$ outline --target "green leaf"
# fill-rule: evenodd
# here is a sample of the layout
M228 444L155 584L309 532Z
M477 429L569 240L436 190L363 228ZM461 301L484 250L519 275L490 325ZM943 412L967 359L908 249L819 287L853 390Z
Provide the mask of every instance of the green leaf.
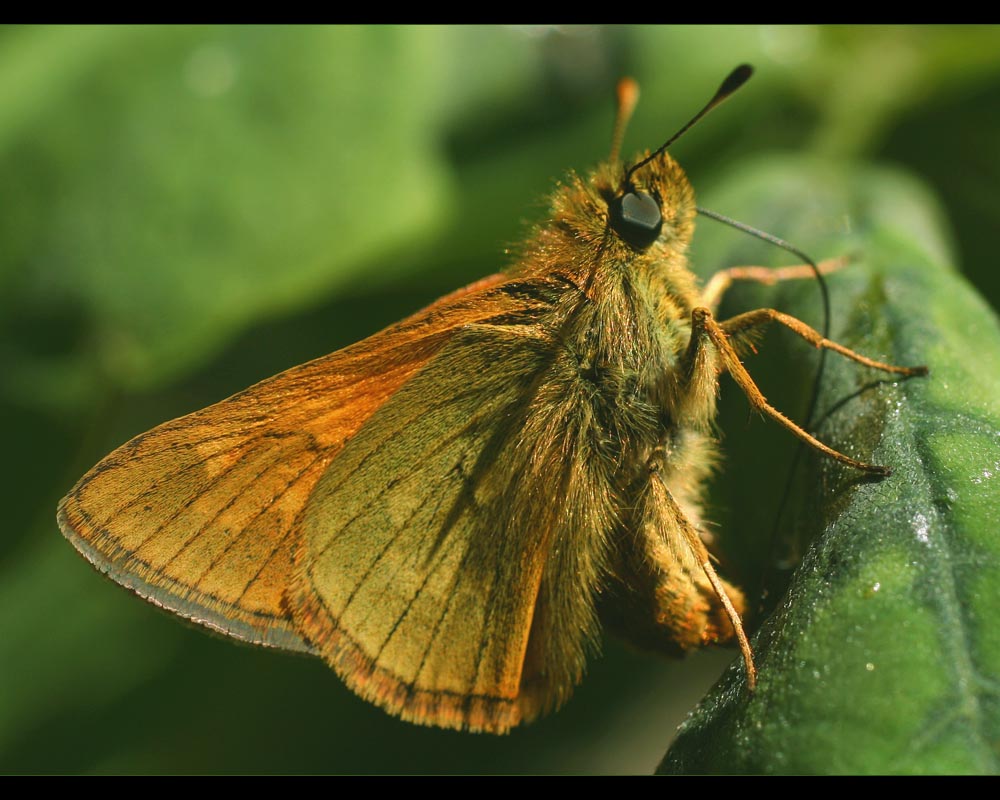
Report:
M828 278L833 302L833 338L855 350L896 364L929 364L929 377L894 381L830 353L822 386L818 437L852 457L892 466L892 477L872 481L833 461L809 454L796 527L813 540L779 605L753 639L760 684L749 694L742 664L737 661L689 719L659 768L662 773L996 773L1000 767L1000 637L995 620L1000 612L1000 503L1000 327L992 312L949 267L934 216L913 182L883 171L775 159L739 175L707 205L784 236L819 257L859 248L860 260ZM730 298L743 309L770 304L817 324L816 288L805 281L773 291L753 287ZM771 334L749 366L772 358L779 338L790 349L810 350L790 334ZM786 467L768 467L768 453L747 453L736 460L753 463L780 489ZM766 531L756 544L765 558L769 555ZM775 489L760 488L750 507ZM852 233L836 235L838 221ZM772 424L772 437L787 436ZM802 403L801 388L790 399Z
M207 358L251 322L300 308L361 275L365 266L430 236L440 224L450 199L448 171L439 142L443 121L470 106L480 87L499 95L523 84L535 66L526 44L508 32L430 28L250 27L46 27L8 30L0 63L0 202L6 210L0 223L0 315L75 314L80 320L85 357L39 359L27 342L10 353L17 374L4 376L8 387L45 384L57 398L95 372L117 389L158 386ZM464 52L453 42L481 49L480 70L459 75L454 63ZM506 72L488 69L497 60L519 64Z

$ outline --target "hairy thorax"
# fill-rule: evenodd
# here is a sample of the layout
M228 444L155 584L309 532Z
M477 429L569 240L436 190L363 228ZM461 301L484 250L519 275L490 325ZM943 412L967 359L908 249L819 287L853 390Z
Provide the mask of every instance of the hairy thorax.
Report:
M685 445L707 432L707 421L715 415L715 392L703 392L695 401L702 406L692 415L691 380L682 363L691 339L691 310L697 303L697 292L693 286L674 287L657 267L639 270L611 268L595 274L590 290L566 316L559 334L564 352L579 384L583 411L589 416L593 454L614 466L613 474L627 486L654 462L668 475L683 458Z

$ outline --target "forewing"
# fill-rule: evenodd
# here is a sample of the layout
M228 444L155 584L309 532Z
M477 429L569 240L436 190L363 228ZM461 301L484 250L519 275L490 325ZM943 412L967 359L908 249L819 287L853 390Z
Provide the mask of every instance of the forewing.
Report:
M268 379L216 405L164 424L124 444L87 473L60 504L58 518L63 533L92 564L118 582L156 604L217 631L257 644L313 652L312 645L296 631L286 600L300 535L299 518L320 477L363 423L431 359L462 326L497 311L479 297L504 279L499 274L456 292L410 318L358 344Z

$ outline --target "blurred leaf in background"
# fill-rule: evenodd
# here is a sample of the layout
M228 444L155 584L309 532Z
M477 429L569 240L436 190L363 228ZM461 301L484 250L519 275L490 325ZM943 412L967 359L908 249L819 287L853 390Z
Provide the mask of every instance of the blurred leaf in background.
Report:
M611 641L572 700L559 714L501 740L413 728L354 698L321 662L238 647L185 627L94 574L57 533L55 503L84 471L115 446L159 422L209 404L287 367L347 345L506 263L504 254L546 210L542 198L567 169L585 170L605 156L610 138L613 85L623 73L637 77L644 93L624 151L656 146L701 106L735 63L752 62L758 74L746 89L672 148L707 205L794 241L819 258L842 252L826 227L814 232L796 214L822 196L881 230L898 222L929 256L928 270L957 263L995 309L1000 281L992 262L1000 210L1000 30L990 27L474 28L14 27L0 30L0 390L7 458L2 491L8 512L0 553L0 772L652 772L679 722L736 654L717 650L672 663L634 654ZM762 567L792 449L765 486L748 499L744 474L725 472L712 497L719 523L754 520L755 531L726 539L735 573L750 583ZM742 260L789 263L703 221L692 254L701 275ZM768 441L785 448L785 433L761 424L746 432L746 408L726 385L727 454L737 466ZM908 180L880 176L843 184L822 175L869 175L873 162L888 163L929 183L940 204ZM805 288L781 308L816 321L815 297ZM752 158L760 199L735 199ZM858 213L852 186L883 194ZM806 390L814 368L807 353L794 365ZM787 153L810 157L809 166L788 167ZM949 292L947 281L927 284L928 291ZM784 396L795 417L796 390ZM937 769L972 769L958 760Z

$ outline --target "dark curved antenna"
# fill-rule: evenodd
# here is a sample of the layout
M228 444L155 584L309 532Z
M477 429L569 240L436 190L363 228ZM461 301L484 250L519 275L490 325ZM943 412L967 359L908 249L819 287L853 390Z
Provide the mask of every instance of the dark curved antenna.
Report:
M651 161L663 152L672 144L708 113L741 87L753 75L753 67L747 64L742 64L736 68L728 75L712 98L691 120L654 152L649 156L628 169L625 178L625 186L631 185L631 177L634 172Z
M788 251L809 264L815 274L820 286L824 314L822 334L824 339L829 339L831 310L828 289L824 278L816 263L803 252L786 241L775 236L721 214L697 206L697 213L728 225ZM781 519L784 515L797 471L800 458L805 449L804 444L799 442L787 477L771 535L771 551L774 551L780 532ZM813 425L813 419L816 413L826 361L826 349L821 349L820 358L803 426L808 431ZM763 610L767 577L761 576L761 587L755 593L758 597L758 610Z
M696 209L699 214L723 223L770 243L795 255L811 267L817 279L820 288L824 315L823 320L822 335L824 339L830 339L830 325L831 311L828 287L823 276L816 263L806 254L783 239L721 214L716 213L699 206ZM819 365L805 419L804 427L808 428L812 423L818 402L826 358L826 350L821 348Z

